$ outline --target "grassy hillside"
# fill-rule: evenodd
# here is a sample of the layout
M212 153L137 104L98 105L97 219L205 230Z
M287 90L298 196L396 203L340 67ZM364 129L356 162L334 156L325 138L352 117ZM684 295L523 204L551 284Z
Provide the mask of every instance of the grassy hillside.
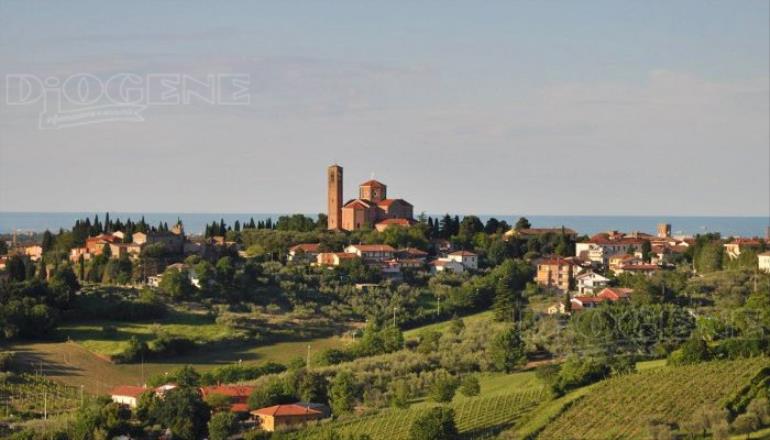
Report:
M544 439L613 438L647 438L647 425L652 416L675 422L687 421L698 408L711 404L723 405L740 391L762 368L770 365L770 361L766 357L734 361L719 361L681 367L668 367L649 369L637 373L609 379L596 385L588 394L577 401L552 422L547 425L538 438Z

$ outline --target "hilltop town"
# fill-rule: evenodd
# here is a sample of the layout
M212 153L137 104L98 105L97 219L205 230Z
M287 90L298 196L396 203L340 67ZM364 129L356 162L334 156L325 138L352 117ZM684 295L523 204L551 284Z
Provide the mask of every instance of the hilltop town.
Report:
M674 377L680 369L722 361L745 362L749 372L768 354L770 266L769 237L723 237L716 233L691 236L672 236L672 226L662 221L655 231L608 231L589 236L566 225L533 225L523 216L515 223L469 215L417 216L411 202L390 196L386 184L372 179L360 184L356 199L343 198L343 168L335 163L327 169L327 212L312 218L299 214L264 220L212 221L201 234L187 234L183 223L150 225L143 219L112 219L109 214L79 220L69 229L4 239L1 249L3 369L8 371L0 390L7 407L0 429L6 434L36 431L42 419L49 430L81 429L149 439L172 432L174 437L247 438L342 438L410 438L434 417L454 417L450 424L461 433L484 432L515 438L530 428L548 438L560 438L559 416L572 417L568 404L560 408L552 423L536 425L533 410L589 391L592 384L646 377L637 369L659 369ZM687 434L693 411L712 411L717 402L740 391L744 404L729 406L718 422L725 432L745 432L744 419L756 417L755 430L765 425L766 387L742 388L744 379L734 378L721 393L667 402L681 415L629 420L628 432ZM491 399L509 399L489 419L469 410L490 404ZM412 423L400 431L387 421L400 413ZM363 414L372 426L354 430ZM752 383L768 383L758 372Z

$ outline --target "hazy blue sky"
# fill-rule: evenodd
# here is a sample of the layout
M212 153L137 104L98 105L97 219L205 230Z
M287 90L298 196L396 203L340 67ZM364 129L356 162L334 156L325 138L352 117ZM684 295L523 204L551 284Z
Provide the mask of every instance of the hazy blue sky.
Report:
M346 198L372 173L389 186L390 194L411 201L418 212L577 214L767 215L770 202L770 42L768 1L597 1L403 2L399 1L149 2L0 1L0 74L32 74L63 79L75 73L90 73L105 79L116 73L249 74L250 106L175 105L150 107L143 112L145 122L113 122L50 130L37 128L41 104L19 106L0 105L0 211L315 212L325 210L325 168L337 161L346 168Z

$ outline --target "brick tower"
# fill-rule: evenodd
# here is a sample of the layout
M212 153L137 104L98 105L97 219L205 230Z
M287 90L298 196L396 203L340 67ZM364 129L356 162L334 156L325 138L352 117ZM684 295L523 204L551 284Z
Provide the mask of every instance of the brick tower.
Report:
M329 230L337 230L342 228L341 220L343 197L343 169L340 165L334 164L328 168L327 172L328 178L328 218L327 222Z

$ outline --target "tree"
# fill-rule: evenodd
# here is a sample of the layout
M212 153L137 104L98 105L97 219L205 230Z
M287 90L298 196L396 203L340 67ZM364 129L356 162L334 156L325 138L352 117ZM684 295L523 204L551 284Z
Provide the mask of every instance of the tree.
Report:
M236 419L234 414L228 411L220 412L212 416L208 424L209 440L226 440L235 432L236 426Z
M247 401L250 409L257 409L271 406L279 404L289 403L296 400L296 399L288 389L285 382L278 378L274 378L265 384L257 387L253 390Z
M756 414L750 413L740 414L733 422L732 425L734 431L739 434L746 434L746 438L749 439L752 432L758 429L760 425L759 420Z
M526 364L527 359L524 344L517 329L509 327L494 338L491 344L490 353L494 367L499 371L510 373L517 367Z
M299 396L303 401L309 402L324 403L328 402L327 382L325 377L322 374L304 371L300 377L297 389Z
M193 292L194 288L190 281L186 270L178 270L174 268L169 268L164 272L159 285L159 289L174 299L183 299L189 296Z
M331 384L330 391L330 401L332 410L335 415L341 415L353 410L356 399L356 387L352 374L343 370L337 374Z
M408 384L405 380L399 380L392 384L392 389L391 406L398 408L405 408L409 406L409 400L411 396L411 391Z
M454 420L454 412L451 408L445 407L436 407L432 408L414 421L410 428L409 435L409 440L454 440L460 438Z
M520 319L522 311L526 303L526 301L521 292L532 275L532 270L525 262L508 259L495 269L492 274L492 278L496 278L494 303L493 306L495 319L502 321L511 321L516 322Z
M206 426L210 416L210 409L202 399L196 388L181 386L168 391L164 396L161 404L152 406L153 411L152 418L172 432L174 437L186 440L193 440L205 437Z
M480 393L480 385L479 381L477 377L472 375L468 375L464 377L460 386L460 391L464 396L469 397L478 396Z
M516 230L527 229L531 228L531 224L528 219L524 217L520 217L515 224L514 229Z
M451 402L458 387L458 383L455 377L448 374L442 374L435 378L430 388L430 398L436 402L443 403Z

